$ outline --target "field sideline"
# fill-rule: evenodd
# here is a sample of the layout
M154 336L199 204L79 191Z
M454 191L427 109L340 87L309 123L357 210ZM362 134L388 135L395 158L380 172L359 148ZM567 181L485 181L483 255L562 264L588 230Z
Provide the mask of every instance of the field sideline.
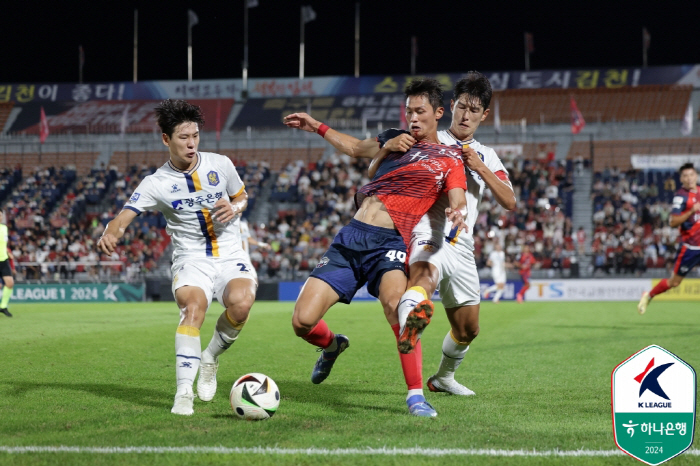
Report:
M310 372L317 355L314 348L294 336L290 323L292 303L258 302L238 342L220 360L219 391L211 404L196 400L194 417L170 415L174 390L174 333L179 315L174 303L92 304L16 304L10 307L16 317L0 319L3 371L0 381L0 464L238 464L441 464L451 460L492 465L551 464L639 464L615 449L610 409L610 375L615 365L646 345L659 344L699 369L698 339L700 323L698 304L655 302L644 317L637 314L635 303L483 303L480 332L456 377L478 394L469 398L427 393L440 416L434 420L409 417L405 404L405 390L392 333L377 303L361 303L333 308L326 317L331 330L348 335L351 343L327 381L318 386L310 383ZM247 372L264 372L278 383L282 397L279 412L268 422L246 422L234 418L227 400L232 381ZM439 303L435 317L423 337L425 379L431 375L439 363L441 342L449 326ZM202 346L208 343L221 306L214 304L202 330ZM691 450L669 464L699 464L698 450Z

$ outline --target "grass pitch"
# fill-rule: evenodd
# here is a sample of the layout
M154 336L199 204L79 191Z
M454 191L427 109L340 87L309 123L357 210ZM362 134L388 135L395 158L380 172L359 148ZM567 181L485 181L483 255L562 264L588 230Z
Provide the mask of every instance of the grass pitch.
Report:
M189 418L170 414L175 388L174 337L179 315L175 303L94 304L15 304L10 308L16 317L0 319L2 375L0 379L0 464L232 464L442 464L449 462L502 465L539 464L638 464L627 456L598 457L519 457L451 454L443 449L614 451L610 403L610 376L614 366L650 343L660 345L700 370L700 307L695 303L653 303L644 317L637 314L635 303L482 303L480 335L473 344L456 376L478 395L468 398L426 392L427 398L440 414L435 420L409 417L405 403L405 389L393 335L377 302L335 306L325 317L332 331L350 336L350 348L339 358L330 377L321 386L310 383L310 373L317 356L316 349L294 336L291 326L293 303L257 302L239 340L220 359L218 394L210 404L195 400L195 414ZM262 372L276 380L282 395L279 412L269 421L248 422L235 419L227 399L232 382L247 372ZM424 380L434 372L440 360L442 340L449 327L440 303L436 305L435 317L423 336ZM224 447L222 451L157 450L152 453L57 452L8 453L6 448L23 446L98 448L121 447ZM339 455L308 454L302 449L408 449L417 447L433 449L442 456L381 455L358 452ZM202 329L202 346L207 346L222 307L215 303ZM700 456L684 454L670 464L700 464ZM273 447L279 450L265 454L231 448Z

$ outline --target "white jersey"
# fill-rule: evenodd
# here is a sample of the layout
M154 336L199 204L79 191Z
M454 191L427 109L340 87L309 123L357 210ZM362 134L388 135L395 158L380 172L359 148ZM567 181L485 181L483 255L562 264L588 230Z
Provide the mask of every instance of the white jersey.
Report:
M493 278L498 277L505 276L506 272L505 263L505 252L493 250L489 255L488 259L491 263L491 268Z
M174 247L173 262L182 257L228 257L241 250L240 227L239 216L224 224L212 219L211 210L218 199L238 196L245 190L244 185L230 159L222 155L211 153L199 152L197 163L191 170L183 171L176 168L169 161L151 175L145 177L136 189L124 208L133 210L139 214L144 211L156 210L162 212L167 222L166 232L172 237Z
M245 252L249 254L249 244L250 232L248 223L246 219L241 219L240 226L242 247Z
M465 167L467 178L467 190L466 194L467 206L467 215L465 222L470 230L466 232L459 232L455 238L455 232L451 232L451 224L446 221L445 210L449 205L449 200L446 194L442 196L421 219L414 229L414 233L423 234L430 233L436 240L443 237L449 240L449 243L461 249L465 247L472 252L474 248L473 231L479 212L479 208L486 185L482 178L475 172ZM473 138L467 141L461 141L455 138L449 130L438 131L438 138L441 144L451 146L460 146L467 144L477 152L484 163L494 173L502 172L505 177L508 173L494 150L480 143Z

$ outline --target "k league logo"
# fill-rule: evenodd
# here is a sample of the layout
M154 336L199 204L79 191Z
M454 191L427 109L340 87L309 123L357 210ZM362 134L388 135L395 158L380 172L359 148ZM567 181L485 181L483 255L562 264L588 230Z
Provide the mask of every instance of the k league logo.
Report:
M614 438L617 445L623 452L649 465L658 465L682 453L690 447L694 435L696 402L696 374L691 366L674 354L657 345L651 345L639 351L618 365L612 372L611 384Z

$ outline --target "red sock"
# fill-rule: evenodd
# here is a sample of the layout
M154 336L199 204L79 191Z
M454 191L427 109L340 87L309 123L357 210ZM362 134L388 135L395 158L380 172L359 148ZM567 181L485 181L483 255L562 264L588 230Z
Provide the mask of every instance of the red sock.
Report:
M650 298L652 298L657 295L666 292L671 287L668 285L668 281L667 279L663 279L651 290L650 294Z
M324 320L320 320L313 328L309 333L301 337L312 345L323 348L330 346L335 336L329 329L327 325Z
M518 293L519 295L524 296L525 293L530 287L529 281L528 283L524 284L520 291Z
M408 390L422 388L422 355L421 342L419 340L413 352L409 354L405 354L399 353L403 373ZM398 343L400 326L398 323L391 326Z

